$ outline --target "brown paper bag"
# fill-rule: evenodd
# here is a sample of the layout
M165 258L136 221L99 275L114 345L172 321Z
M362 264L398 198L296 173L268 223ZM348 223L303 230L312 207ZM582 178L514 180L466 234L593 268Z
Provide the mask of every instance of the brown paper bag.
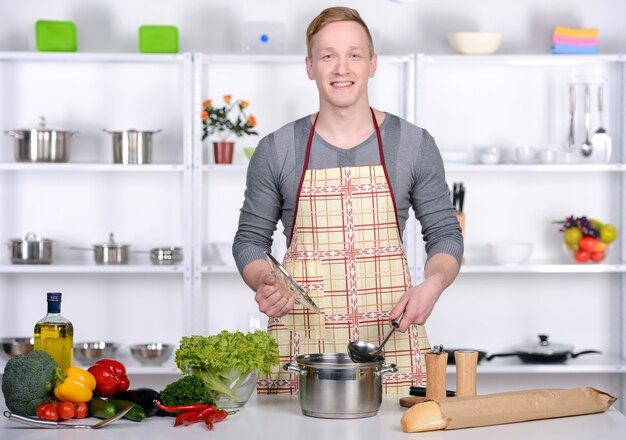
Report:
M499 393L475 396L455 397L424 401L413 406L404 413L401 420L401 424L403 432L417 432L444 429L446 430L502 424L603 412L609 408L617 399L609 394L591 387L583 387L568 389L541 389Z

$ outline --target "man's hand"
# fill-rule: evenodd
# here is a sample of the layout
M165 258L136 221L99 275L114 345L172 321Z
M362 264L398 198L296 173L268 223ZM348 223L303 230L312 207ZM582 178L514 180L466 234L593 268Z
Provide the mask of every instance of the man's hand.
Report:
M447 254L436 254L429 259L425 267L425 280L420 284L415 286L409 287L405 293L390 313L389 317L392 321L405 312L397 331L405 332L411 324L424 325L426 321L432 312L436 303L443 292L452 282L459 272L459 266L455 258Z
M243 271L243 278L246 283L255 293L255 301L258 303L260 311L270 317L282 317L292 310L295 302L293 297L287 289L272 275L266 260L255 260L246 265Z

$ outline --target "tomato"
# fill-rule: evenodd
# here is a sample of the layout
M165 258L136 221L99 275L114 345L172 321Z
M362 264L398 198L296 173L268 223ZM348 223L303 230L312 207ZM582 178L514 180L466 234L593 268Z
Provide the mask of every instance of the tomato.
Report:
M582 249L591 252L599 252L604 251L608 248L608 244L604 243L597 239L592 237L586 236L581 239L579 243L580 249Z
M593 252L590 254L590 258L593 262L598 263L602 261L605 257L605 252L601 251L599 252Z
M581 263L584 263L590 260L591 254L589 251L582 249L574 253L574 256L575 260Z
M82 402L75 404L75 413L74 418L79 419L85 418L88 414L88 407L86 403Z
M57 409L59 417L64 420L68 420L74 417L75 412L75 408L73 403L69 402L61 402L58 407Z
M43 420L57 421L59 417L57 410L51 403L46 403L38 406L36 412L39 418Z

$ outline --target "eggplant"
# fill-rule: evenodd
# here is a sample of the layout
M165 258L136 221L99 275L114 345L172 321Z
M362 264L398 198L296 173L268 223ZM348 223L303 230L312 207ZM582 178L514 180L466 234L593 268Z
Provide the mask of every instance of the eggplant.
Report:
M113 398L116 399L129 401L142 407L147 417L155 416L160 410L155 404L154 401L159 399L159 392L153 389L147 388L139 388L121 392L114 395Z

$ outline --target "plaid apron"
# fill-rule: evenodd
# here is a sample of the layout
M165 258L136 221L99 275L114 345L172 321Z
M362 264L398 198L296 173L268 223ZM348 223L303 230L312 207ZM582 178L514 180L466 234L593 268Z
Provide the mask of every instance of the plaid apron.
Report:
M382 165L334 168L317 170L307 169L315 126L315 120L309 136L289 248L286 252L283 265L307 292L321 310L322 314L316 314L297 304L289 314L281 318L269 318L268 331L279 342L280 362L267 376L259 378L257 392L261 394L296 393L298 388L297 375L281 370L285 362L294 362L298 355L314 353L346 353L348 342L362 340L378 345L390 329L389 313L410 285L410 275L400 236L393 196L386 171L379 128L372 111ZM399 372L383 375L383 392L395 394L406 394L410 385L425 385L426 378L424 354L431 348L423 326L411 325L406 333L395 332L384 348L385 364L395 363Z

